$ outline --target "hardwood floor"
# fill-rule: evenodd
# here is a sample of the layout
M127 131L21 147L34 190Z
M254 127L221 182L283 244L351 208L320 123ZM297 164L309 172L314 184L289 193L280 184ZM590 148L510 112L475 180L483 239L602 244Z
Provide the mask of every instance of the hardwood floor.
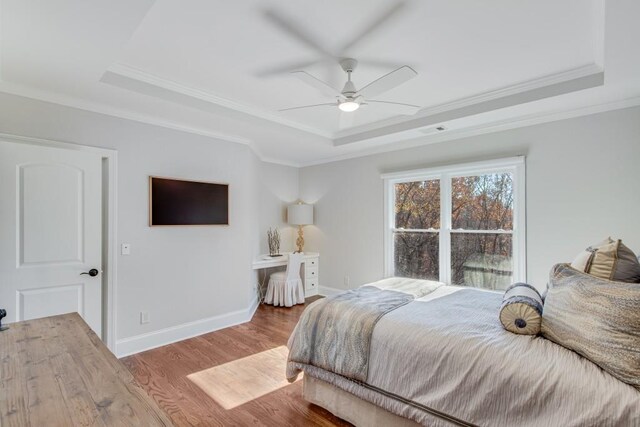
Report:
M302 381L291 384L235 408L226 410L186 377L190 374L284 345L304 308L302 304L288 308L260 305L251 322L232 327L124 358L123 362L146 391L170 417L177 426L351 426L320 407L307 403L302 397ZM311 297L307 302L314 301Z

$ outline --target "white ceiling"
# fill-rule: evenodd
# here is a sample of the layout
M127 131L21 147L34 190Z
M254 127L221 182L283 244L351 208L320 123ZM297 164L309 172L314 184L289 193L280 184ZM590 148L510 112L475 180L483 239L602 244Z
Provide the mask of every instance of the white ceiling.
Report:
M640 33L634 17L640 16L640 2L633 0L518 0L453 1L439 0L350 0L246 1L192 0L187 3L167 0L107 0L87 2L82 0L1 0L0 90L40 99L249 144L264 159L298 166L458 137L468 134L640 104L640 62L636 50ZM300 68L340 88L346 77L333 57L354 57L362 62L352 75L358 88L406 63L420 73L417 77L377 98L423 106L415 116L397 116L391 111L370 105L348 115L332 107L283 112L278 109L332 101L313 88L287 74ZM359 36L390 8L398 7L396 13L363 37ZM285 20L309 40L308 44L277 24L273 16ZM445 126L445 132L429 132L434 126Z

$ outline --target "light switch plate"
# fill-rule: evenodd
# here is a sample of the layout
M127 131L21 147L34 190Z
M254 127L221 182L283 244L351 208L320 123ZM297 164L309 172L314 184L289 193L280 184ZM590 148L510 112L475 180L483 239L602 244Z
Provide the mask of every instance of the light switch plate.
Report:
M128 243L123 243L121 246L121 254L124 255L130 255L130 244Z

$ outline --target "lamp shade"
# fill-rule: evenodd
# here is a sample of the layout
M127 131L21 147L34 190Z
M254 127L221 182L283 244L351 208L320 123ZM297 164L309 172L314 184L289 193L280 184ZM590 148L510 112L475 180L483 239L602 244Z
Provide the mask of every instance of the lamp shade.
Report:
M303 204L296 204L288 206L287 213L288 224L295 225L309 225L313 224L313 205Z

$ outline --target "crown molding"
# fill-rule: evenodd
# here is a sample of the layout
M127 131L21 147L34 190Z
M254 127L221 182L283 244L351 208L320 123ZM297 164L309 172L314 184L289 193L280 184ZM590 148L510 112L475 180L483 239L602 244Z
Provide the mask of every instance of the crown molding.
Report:
M122 63L116 63L110 67L105 74L110 73L149 85L236 111L333 140L357 135L363 132L372 131L391 125L400 124L408 121L466 108L471 106L552 86L603 73L603 68L595 62L591 64L533 79L527 81L430 107L421 110L413 116L399 118L395 117L332 133L298 123L270 113L266 111L248 106L204 91L186 86L168 79L162 78Z
M604 72L603 68L595 63L591 63L584 66L536 78L494 90L485 92L458 100L421 110L418 114L419 117L425 117L449 111L466 107L480 103L510 96L578 79L590 76Z
M82 101L71 97L1 82L0 87L0 92L96 113L183 132L207 137L222 141L247 145L260 161L286 166L299 168L323 164L382 153L396 151L436 143L465 138L473 136L566 119L636 106L640 106L640 96L634 97L612 102L565 110L521 116L466 128L449 130L443 133L422 136L410 139L398 139L396 144L390 143L347 154L328 157L307 162L300 162L283 160L263 155L253 141L237 136L218 133L205 129L185 125L98 104Z
M0 92L32 99L47 102L96 113L143 123L208 137L220 140L248 145L253 145L253 142L249 139L235 135L215 132L206 129L184 125L174 122L153 117L148 115L136 113L123 109L111 107L101 104L89 102L57 93L49 92L23 86L1 82L0 85Z
M396 125L415 120L462 109L483 103L514 96L588 77L595 76L604 72L603 68L595 62L587 65L529 80L456 100L431 107L423 108L413 116L395 117L337 132L333 136L334 141L343 138L353 137L364 132L368 132L383 128L387 126Z
M301 168L300 163L282 160L270 157L259 157L260 160L264 163L276 164L277 165L290 167L295 168Z
M396 117L334 133L326 132L297 123L272 114L268 112L241 104L198 89L185 86L181 84L143 71L122 63L116 63L109 68L105 76L109 73L175 93L256 117L330 139L337 145L340 138L347 138L356 136L364 132L372 132L390 125L395 125L422 118L428 118L435 115L456 111L484 103L516 96L578 80L603 74L603 68L595 62L587 65L537 78L509 86L423 109L415 115L401 119Z
M559 110L552 112L545 112L515 117L507 119L460 129L451 130L440 134L426 135L415 138L402 140L395 144L390 143L343 155L329 157L308 162L302 162L297 166L301 168L318 165L389 152L402 150L437 143L461 139L484 134L531 126L544 123L574 118L616 110L640 106L640 96L637 96L621 100L564 110Z
M230 100L202 90L187 86L169 79L163 78L122 63L116 63L109 67L105 75L109 73L137 81L182 95L232 110L275 123L296 129L330 139L333 139L333 134L325 131L293 121L267 111ZM153 96L152 92L145 94Z
M0 92L35 100L60 105L67 107L151 125L186 133L202 136L225 142L247 145L260 161L293 167L300 167L297 163L264 156L261 151L252 140L235 135L215 132L208 129L184 125L179 123L150 116L131 112L126 110L110 107L100 104L83 101L76 98L8 83L0 81Z

